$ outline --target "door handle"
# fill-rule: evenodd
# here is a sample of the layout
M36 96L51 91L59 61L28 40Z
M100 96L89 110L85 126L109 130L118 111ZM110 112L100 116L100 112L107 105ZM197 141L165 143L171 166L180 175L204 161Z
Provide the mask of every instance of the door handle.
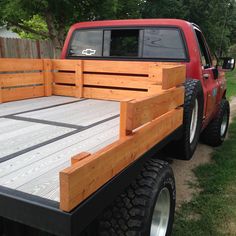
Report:
M210 78L209 77L209 74L205 73L204 75L203 73L203 78L206 79Z

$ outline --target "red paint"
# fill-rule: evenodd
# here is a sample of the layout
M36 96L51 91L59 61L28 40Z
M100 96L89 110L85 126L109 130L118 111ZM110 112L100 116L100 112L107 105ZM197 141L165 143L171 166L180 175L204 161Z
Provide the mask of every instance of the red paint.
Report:
M137 26L172 26L180 28L182 30L185 37L189 55L190 60L189 62L185 62L187 71L186 77L200 80L203 88L204 94L204 117L203 126L204 128L215 115L218 109L220 101L225 94L226 89L224 72L219 68L219 75L218 79L214 79L214 76L212 70L214 65L207 69L203 69L201 63L200 56L200 52L198 44L194 30L192 24L186 21L177 19L135 19L133 20L123 20L101 21L87 22L77 23L72 26L69 31L63 48L61 58L65 60L68 46L73 32L77 29L87 28L106 27L122 27L129 26L133 27ZM211 97L213 93L213 89L217 89L217 95L213 98ZM209 78L204 80L203 74L209 74Z

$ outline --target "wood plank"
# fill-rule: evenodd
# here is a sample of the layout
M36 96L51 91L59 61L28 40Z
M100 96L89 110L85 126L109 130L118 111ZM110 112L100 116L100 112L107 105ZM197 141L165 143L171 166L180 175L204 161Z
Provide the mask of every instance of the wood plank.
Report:
M25 99L31 98L40 97L44 96L44 86L32 86L30 87L23 87L19 88L3 89L2 92L2 101L5 102L20 100Z
M4 102L3 101L2 96L2 88L0 83L0 103Z
M128 135L132 134L132 130L128 130L127 125L128 124L127 120L129 116L127 113L128 111L128 105L130 101L133 101L131 100L127 100L125 101L121 101L120 104L120 138L122 138Z
M107 100L111 100L120 101L126 99L133 99L148 96L148 94L147 92L137 91L128 90L116 89L110 89L94 88L84 87L84 92L83 90L84 96L84 98L102 99Z
M142 74L147 75L149 72L149 68L150 64L157 64L154 62L132 61L119 61L91 60L85 60L84 63L84 71L87 72L94 72L111 73L115 73L134 74Z
M108 181L126 167L138 158L157 143L172 132L182 124L183 118L183 109L173 110L156 119L144 127L135 132L133 136L128 136L112 144L98 152L76 163L72 166L60 172L60 206L61 210L69 212L70 211Z
M86 152L82 152L76 155L71 158L71 165L72 165L82 160L91 155L91 153Z
M83 74L83 64L84 64L82 60L78 60L75 66L75 97L80 98L84 97L83 96L83 85L84 81Z
M127 117L122 119L127 122L126 123L125 128L126 128L126 132L131 132L135 129L152 120L179 106L183 105L184 101L184 88L182 85L182 87L171 89L166 91L161 94L156 95L151 97L140 99L135 100L131 101L126 104L127 111L126 112Z
M186 66L184 65L180 65L178 66L174 66L171 68L163 68L162 71L163 74L161 75L163 76L162 81L162 88L164 89L168 89L177 86L181 85L185 82L186 78Z
M52 67L52 61L49 59L45 59L43 60L44 80L45 96L51 96L52 94L52 84L53 80Z
M0 61L0 72L26 71L43 70L43 63L42 59L19 59L11 58L13 59L7 58L1 58Z
M105 86L127 88L147 89L149 85L153 83L152 81L149 81L148 77L134 76L115 75L99 74L84 74L84 84L87 85Z
M53 85L52 89L52 93L55 95L59 95L68 96L74 97L75 95L75 86L71 86L57 85Z
M35 73L25 73L7 74L0 74L0 86L5 87L10 87L19 86L30 85L43 84L44 82L43 78L43 74L42 72L39 72Z
M62 59L54 59L53 61L52 59L53 70L58 70L71 71L75 71L75 67L78 60Z
M54 73L53 74L53 81L56 83L73 84L75 84L75 73L70 73L60 72L56 72Z
M159 85L162 85L162 89L169 89L175 87L184 83L186 79L186 66L184 65L163 65L165 66L150 65L149 72L149 79Z

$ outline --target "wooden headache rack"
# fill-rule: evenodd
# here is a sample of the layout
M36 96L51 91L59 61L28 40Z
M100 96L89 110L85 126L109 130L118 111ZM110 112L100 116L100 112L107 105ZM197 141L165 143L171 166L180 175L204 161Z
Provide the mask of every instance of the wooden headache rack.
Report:
M175 130L183 124L183 117L184 89L183 84L186 77L186 72L185 65L174 63L138 62L128 61L75 60L26 59L0 59L0 103L5 102L29 98L56 95L68 96L80 98L87 98L120 101L120 136L118 140L106 147L92 154L84 152L72 157L71 166L65 169L60 172L60 208L64 211L69 212L125 168L140 157L152 147L161 141Z

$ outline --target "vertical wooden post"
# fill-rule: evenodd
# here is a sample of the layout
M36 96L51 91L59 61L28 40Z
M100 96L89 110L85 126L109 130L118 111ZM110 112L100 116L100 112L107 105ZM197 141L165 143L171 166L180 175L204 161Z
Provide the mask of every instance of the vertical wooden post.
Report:
M132 135L132 114L130 114L130 109L128 109L128 104L130 100L120 101L120 138L124 137L128 135Z
M75 93L75 97L80 98L84 97L83 96L83 86L84 82L83 71L83 63L85 63L81 60L78 60L77 64L76 62L75 75L75 84L76 88Z
M43 59L43 69L44 85L44 95L47 96L51 96L52 94L52 84L53 80L52 65L52 60L50 59Z
M3 102L2 93L1 80L0 81L0 103L2 103Z

